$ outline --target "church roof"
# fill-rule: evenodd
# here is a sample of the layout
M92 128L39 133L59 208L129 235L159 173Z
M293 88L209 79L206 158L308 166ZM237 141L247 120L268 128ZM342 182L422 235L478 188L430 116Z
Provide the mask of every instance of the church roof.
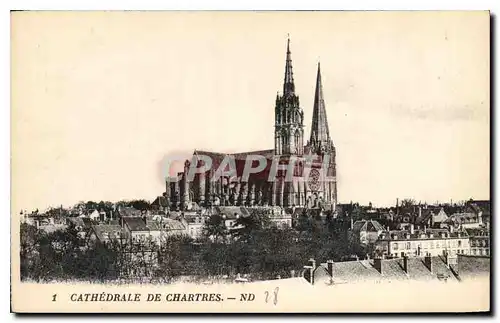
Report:
M243 160L247 157L245 156L253 155L257 155L262 156L268 159L272 158L274 155L274 149L268 149L266 150L252 151L248 152L244 152L240 153L232 154L237 160Z
M218 170L224 159L228 156L233 157L235 161L237 173L237 176L242 176L246 161L246 157L250 155L258 155L263 157L269 160L274 156L274 149L268 149L266 150L262 150L245 152L237 153L226 153L212 152L199 150L195 150L193 154L196 156L200 156L201 155L209 157L212 161L211 170L214 171ZM271 167L271 163L268 162L264 170L263 170L257 174L251 174L255 177L267 178L267 175ZM230 166L228 163L223 171L230 171ZM259 161L254 161L254 167Z

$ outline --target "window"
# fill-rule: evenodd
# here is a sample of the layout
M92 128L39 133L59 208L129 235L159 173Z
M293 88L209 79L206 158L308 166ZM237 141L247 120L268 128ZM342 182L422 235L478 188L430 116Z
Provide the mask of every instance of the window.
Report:
M458 243L458 247L461 247L462 241L459 240Z
M430 249L433 249L434 247L434 243L432 240L430 243Z
M406 244L406 249L409 249L407 250L411 249L411 244L412 243L408 242Z
M394 250L398 250L398 243L393 243L393 248Z

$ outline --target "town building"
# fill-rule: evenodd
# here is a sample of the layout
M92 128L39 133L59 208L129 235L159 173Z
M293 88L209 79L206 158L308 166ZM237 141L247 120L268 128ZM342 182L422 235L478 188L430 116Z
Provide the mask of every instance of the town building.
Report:
M203 228L205 224L207 217L203 216L200 214L193 212L187 213L189 212L185 212L179 219L182 224L185 228L187 234L193 239L198 239L202 237L203 233Z
M481 211L476 212L472 211L467 212L463 212L452 214L445 223L449 226L452 226L456 228L479 228L485 225L482 215Z
M435 208L431 207L424 208L419 206L419 214L415 221L415 225L419 228L423 228L425 227L430 228L439 227L443 224L448 220L448 216L445 211L443 207L439 207Z
M158 223L161 232L160 234L162 241L163 242L167 237L172 236L178 236L189 235L189 227L185 226L183 222L178 219L167 218L163 217Z
M311 130L309 141L304 145L304 114L295 88L290 47L290 42L288 39L286 58L283 93L275 98L274 148L256 151L233 154L195 150L191 161L186 160L183 172L178 173L177 177L167 179L165 196L173 208L185 210L193 203L203 206L217 205L226 206L299 206L316 207L321 203L324 207L334 210L337 199L336 170L336 150L330 135L323 94L321 72L318 64ZM267 167L258 173L250 174L249 179L241 178L246 159L248 155L259 155L267 160ZM215 181L210 180L218 170L226 170L222 164L226 156L234 159L237 175L235 179L228 176L222 176ZM285 181L286 171L279 171L269 180L272 162L284 165L294 164L292 181ZM201 174L197 174L192 181L188 181L187 176L191 163L199 167L204 167L204 162L200 155L211 157L212 167L203 169ZM304 158L309 155L316 155L310 170L306 175ZM322 167L324 163L328 167Z
M373 220L360 220L362 221L357 221L352 224L352 228L349 232L349 236L350 242L360 246L367 246L374 243L378 240L379 236L384 230L383 226L377 221Z
M484 227L485 228L474 228L466 229L469 236L470 250L470 255L485 256L490 256L490 233L488 228Z
M283 229L292 227L292 213L288 213L285 209L281 208L279 210L273 209L272 212L268 213L267 216L268 216L272 226Z
M165 213L169 211L169 202L166 197L162 195L155 198L155 199L151 204L152 209L156 211Z
M88 237L88 243L100 243L105 245L109 243L114 240L119 241L123 244L126 234L125 230L119 225L97 224L99 225L92 225L89 232Z
M378 239L375 243L375 255L390 257L400 257L405 256L415 257L422 256L428 253L435 257L446 253L453 256L457 254L470 254L469 236L465 230L454 231L454 230L449 231L446 229L431 229L415 230L412 225L409 230L385 231L381 233Z

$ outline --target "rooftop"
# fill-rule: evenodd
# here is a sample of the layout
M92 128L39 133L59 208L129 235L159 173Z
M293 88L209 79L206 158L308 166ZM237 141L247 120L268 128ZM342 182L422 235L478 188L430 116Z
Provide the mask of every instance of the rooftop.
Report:
M357 221L353 224L353 228L352 230L356 232L366 231L373 232L380 231L384 230L384 229L381 224L377 221L373 220L359 220L361 221Z
M93 225L92 228L95 233L97 238L102 242L108 241L114 238L118 239L120 238L123 231L120 225L109 225L101 224L99 225Z
M425 229L423 230L414 230L412 234L411 231L405 230L384 231L380 235L379 240L409 240L442 239L453 238L468 237L467 232L465 231L457 231L451 232L446 229Z
M453 264L450 269L443 257L438 256L436 257L421 257L407 258L407 272L404 271L404 258L388 259L384 259L380 260L380 271L376 267L375 260L361 260L333 263L333 283L353 283L384 280L394 281L401 280L415 280L422 281L441 280L443 279L457 281L457 278L464 279L481 275L489 275L489 257L458 256L455 274L453 271ZM324 277L326 272L329 278L328 272L328 264L322 263L315 269L315 277ZM304 273L306 279L308 279L307 268Z

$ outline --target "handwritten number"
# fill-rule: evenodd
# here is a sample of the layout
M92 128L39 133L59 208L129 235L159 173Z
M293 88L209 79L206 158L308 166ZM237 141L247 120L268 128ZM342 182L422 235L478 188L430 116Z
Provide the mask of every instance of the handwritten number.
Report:
M278 295L279 287L276 287L274 291L274 297L273 301L274 305L277 305L278 299ZM265 291L265 296L266 294L265 301L267 304L269 300L269 291Z
M57 294L54 294L52 297L52 301L55 302L56 300Z

